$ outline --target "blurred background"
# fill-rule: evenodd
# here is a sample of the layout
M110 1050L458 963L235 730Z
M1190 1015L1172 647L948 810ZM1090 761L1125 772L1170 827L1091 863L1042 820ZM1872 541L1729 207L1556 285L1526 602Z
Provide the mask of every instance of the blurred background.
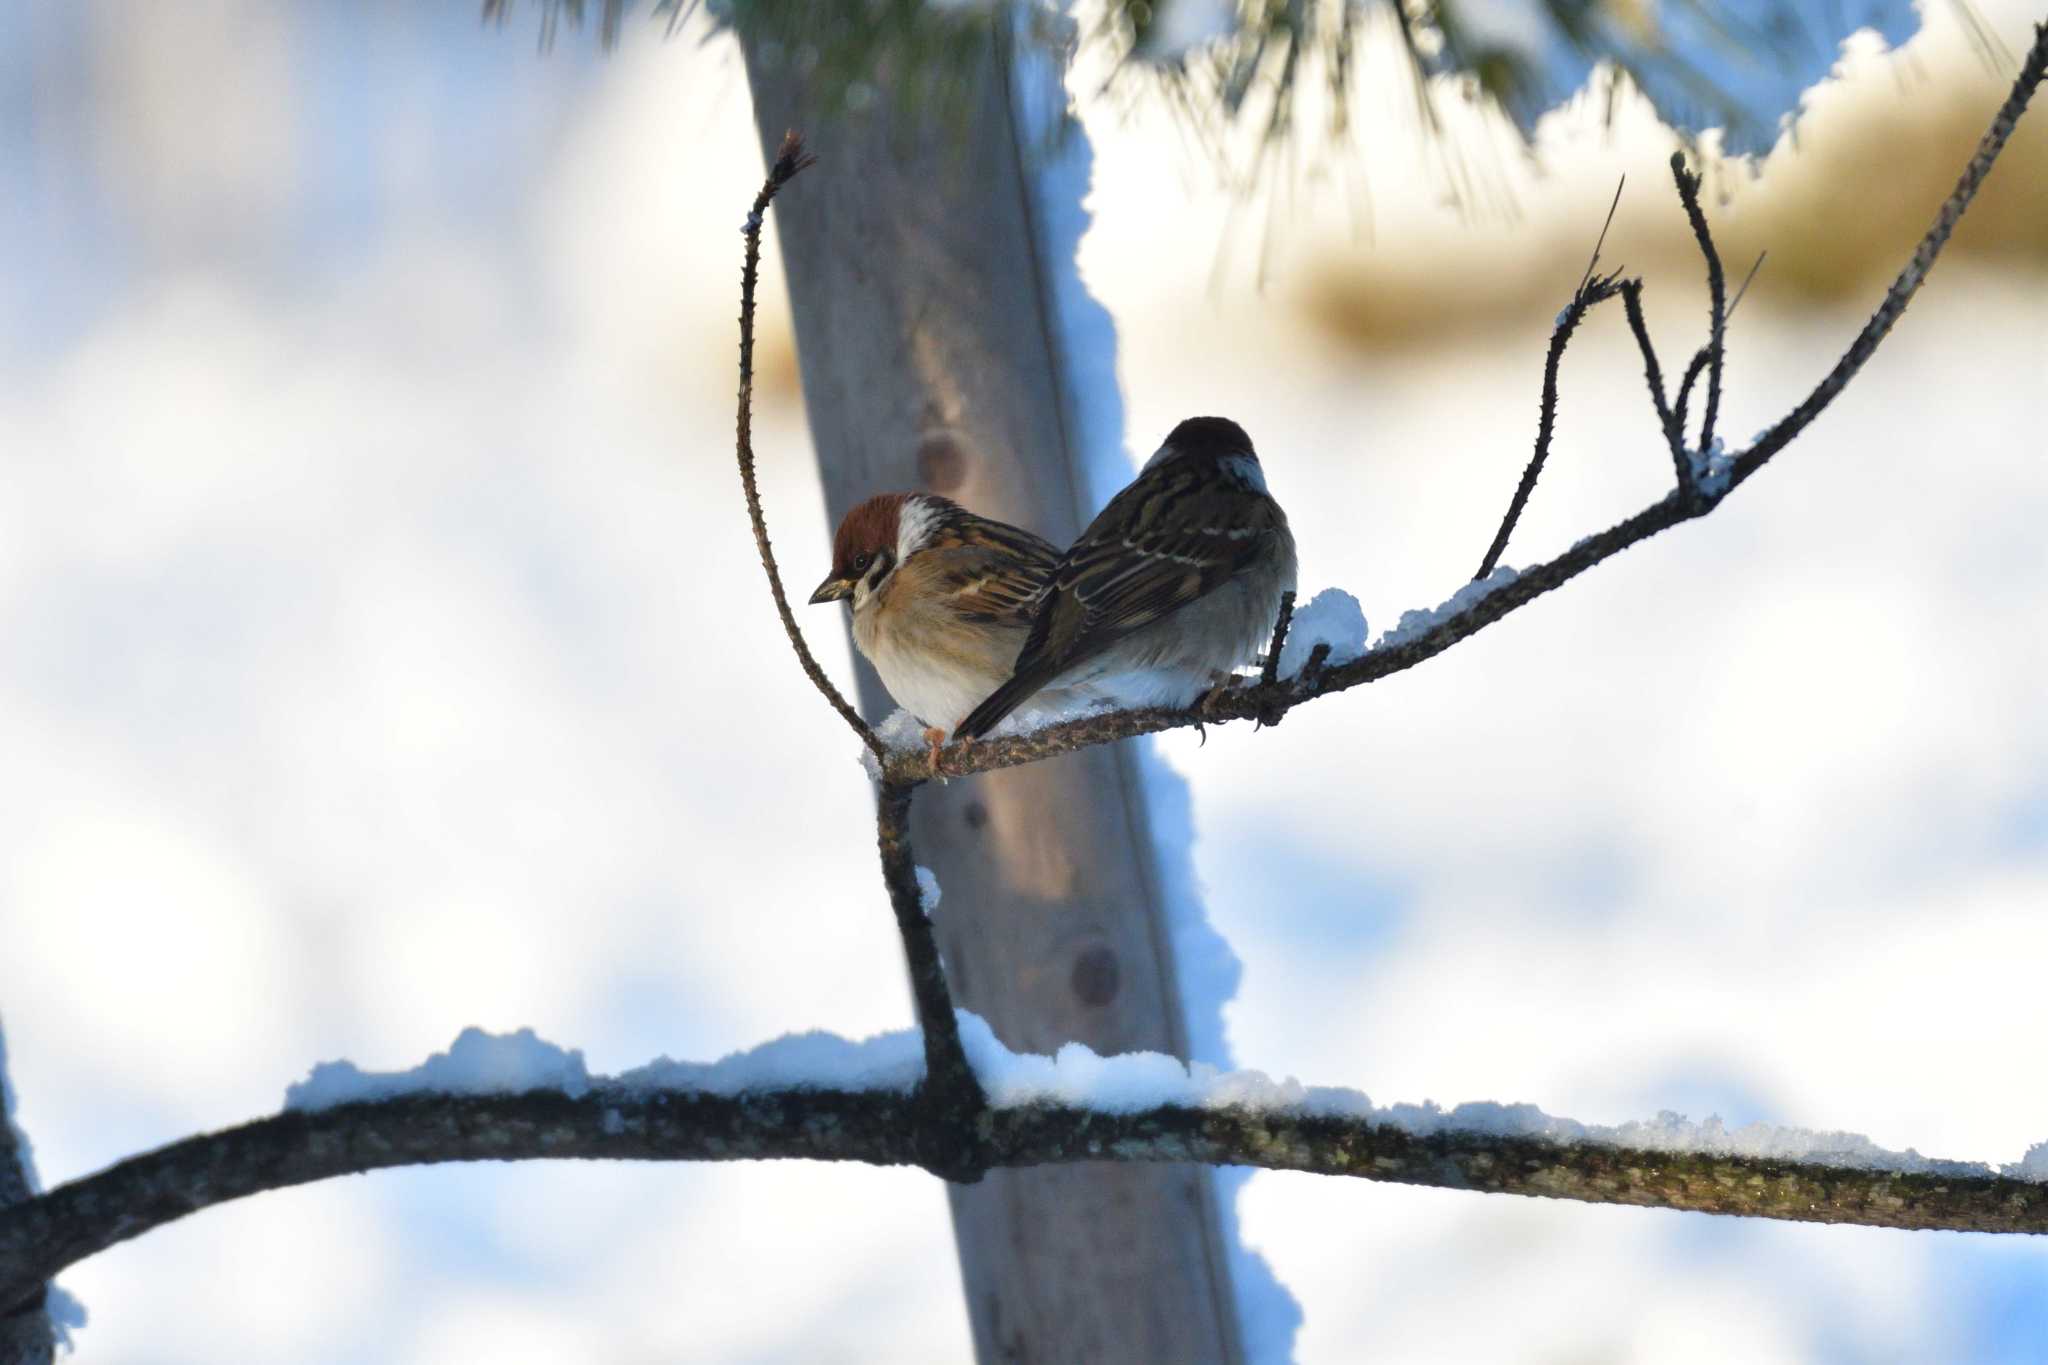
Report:
M268 1112L317 1059L408 1067L470 1026L535 1028L609 1073L664 1055L703 1060L805 1027L864 1036L911 1020L853 743L795 670L757 579L730 453L739 221L762 170L736 47L702 23L629 26L608 57L585 29L537 53L534 15L481 26L471 5L216 2L205 6L0 5L0 754L0 1002L20 1116L49 1185L175 1138ZM1817 427L1713 518L1653 540L1424 667L1294 713L1279 731L1168 735L1156 748L1188 781L1208 913L1244 966L1225 1020L1237 1064L1404 1101L1522 1100L1591 1123L1678 1112L1851 1130L1926 1154L2006 1163L2048 1135L2038 1063L2048 939L2048 461L2048 125L2037 110L1894 338ZM1434 139L1400 81L1363 84L1344 156L1299 146L1246 182L1157 98L1075 76L1096 164L1082 274L1115 319L1131 453L1197 410L1241 419L1295 523L1304 589L1349 588L1378 630L1449 595L1475 567L1529 451L1544 345L1625 172L1605 260L1641 271L1668 366L1704 332L1702 275L1663 163L1674 141L1634 95L1569 101L1522 138L1505 120L1451 100ZM969 1350L944 1194L922 1173L779 1163L740 1167L536 1164L394 1172L244 1200L112 1249L62 1277L92 1312L78 1346L87 1361L959 1361ZM1781 1226L1259 1173L1238 1194L1242 1232L1300 1304L1299 1360L2035 1360L2048 1342L2048 1248L1980 1236ZM1945 194L2010 81L1956 11L1937 5L1901 52L1859 39L1768 159L1714 169L1712 213L1732 273L1771 253L1732 327L1725 428L1739 440L1783 414L1834 361ZM1531 564L1660 495L1669 476L1626 329L1603 309L1569 352L1556 451L1506 561ZM827 540L774 250L768 252L757 432L769 517L793 583L819 571ZM2023 0L1985 0L1983 27L2024 49ZM818 612L813 646L848 677L844 632Z

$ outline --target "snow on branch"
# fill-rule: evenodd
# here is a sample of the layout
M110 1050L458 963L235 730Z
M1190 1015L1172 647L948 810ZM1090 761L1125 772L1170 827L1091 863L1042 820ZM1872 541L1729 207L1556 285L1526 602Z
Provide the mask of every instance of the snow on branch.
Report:
M2048 1233L2048 1143L2003 1169L1886 1150L1858 1135L1756 1125L1734 1130L1668 1115L1612 1128L1581 1124L1526 1105L1376 1106L1363 1093L1193 1065L1156 1053L1104 1058L1075 1043L1050 1056L1012 1054L980 1018L962 1013L956 1023L986 1100L972 1120L979 1170L1086 1161L1187 1161L1281 1169L1446 1188L1795 1220L1899 1228ZM169 1221L252 1194L389 1167L483 1160L579 1159L713 1161L797 1158L933 1168L935 1151L959 1155L954 1119L923 1100L924 1042L908 1030L858 1042L817 1033L786 1037L708 1065L660 1061L613 1078L586 1076L579 1055L522 1033L497 1038L470 1029L448 1050L409 1072L364 1073L345 1063L326 1063L291 1091L285 1112L160 1148L0 1211L0 1302L20 1301L66 1266Z
M1646 375L1677 484L1664 498L1455 610L1440 614L1424 631L1383 640L1352 662L1253 679L1188 709L1150 708L1110 711L1061 720L1027 731L1000 728L993 737L940 750L936 774L952 778L1024 764L1090 746L1171 729L1246 718L1270 724L1293 706L1412 668L1623 550L1681 523L1705 516L1802 432L1846 388L1902 314L1998 157L2048 69L2048 24L2040 25L2013 85L1950 196L1871 318L1832 368L1807 397L1742 451L1728 451L1712 432L1719 415L1727 313L1724 276L1699 199L1699 178L1674 154L1674 182L1709 269L1709 340L1687 368L1677 408L1666 395L1660 365L1641 312L1641 280L1588 274L1558 319L1545 369L1544 406L1537 451L1507 518L1483 562L1481 578L1493 570L1541 464L1554 412L1556 364L1573 329L1593 305L1619 292L1645 362ZM888 744L875 754L884 783L913 786L936 775L927 750ZM1708 378L1701 438L1697 447L1688 444L1683 405L1702 369Z

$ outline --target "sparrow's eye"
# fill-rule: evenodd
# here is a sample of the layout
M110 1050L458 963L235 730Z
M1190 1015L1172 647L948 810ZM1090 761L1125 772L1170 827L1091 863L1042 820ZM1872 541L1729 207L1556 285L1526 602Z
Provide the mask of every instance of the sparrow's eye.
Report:
M854 568L857 573L864 571L870 563L872 558L871 553L863 552L856 556L854 563Z

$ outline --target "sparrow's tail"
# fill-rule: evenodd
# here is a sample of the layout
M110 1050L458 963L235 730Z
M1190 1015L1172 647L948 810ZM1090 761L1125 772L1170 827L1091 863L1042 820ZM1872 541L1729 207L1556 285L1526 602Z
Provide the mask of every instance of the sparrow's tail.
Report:
M1021 704L1052 680L1057 670L1031 669L1017 673L977 706L953 731L953 739L977 739L983 737Z

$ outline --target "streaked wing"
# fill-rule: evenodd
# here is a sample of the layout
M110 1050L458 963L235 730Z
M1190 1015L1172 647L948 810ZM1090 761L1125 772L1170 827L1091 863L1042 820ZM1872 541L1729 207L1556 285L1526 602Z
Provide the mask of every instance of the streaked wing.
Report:
M1017 661L1019 675L1041 664L1061 670L1077 665L1122 638L1210 592L1248 566L1268 548L1284 521L1276 503L1262 493L1218 484L1199 463L1165 469L1140 478L1117 495L1061 559L1047 600Z
M1042 538L1016 527L966 514L949 522L926 554L931 557L938 587L948 605L966 621L1028 627L1043 598L1060 557L1056 549Z

